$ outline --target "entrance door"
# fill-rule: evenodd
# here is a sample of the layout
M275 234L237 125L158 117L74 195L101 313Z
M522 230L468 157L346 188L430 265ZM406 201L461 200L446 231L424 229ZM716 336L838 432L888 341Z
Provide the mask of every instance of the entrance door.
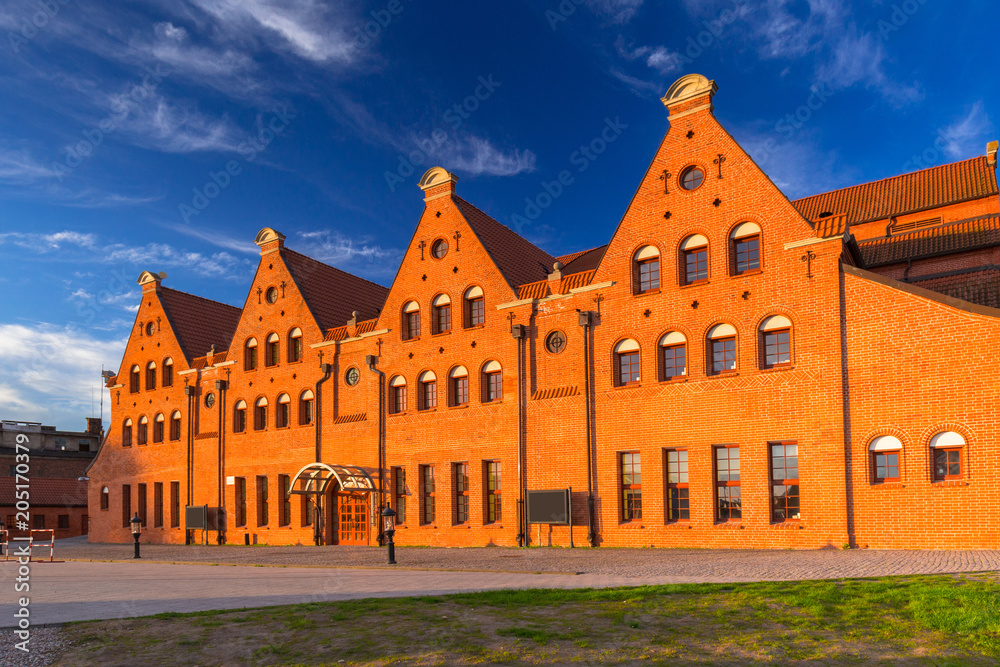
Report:
M337 508L337 532L338 544L345 545L368 545L368 506L366 494L345 494L339 493L335 495Z

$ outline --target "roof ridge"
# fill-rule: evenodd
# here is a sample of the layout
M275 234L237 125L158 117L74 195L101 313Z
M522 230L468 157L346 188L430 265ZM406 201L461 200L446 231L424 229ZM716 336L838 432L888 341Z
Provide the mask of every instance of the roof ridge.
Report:
M238 306L234 306L226 303L191 293L161 285L159 290L164 290L198 299L207 302L241 311L242 313L242 308Z

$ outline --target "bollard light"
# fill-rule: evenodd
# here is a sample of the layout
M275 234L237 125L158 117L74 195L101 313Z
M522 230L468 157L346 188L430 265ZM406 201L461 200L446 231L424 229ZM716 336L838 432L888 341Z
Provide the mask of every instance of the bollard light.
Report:
M388 503L382 513L385 534L387 538L388 554L388 564L396 564L394 550L394 543L393 539L395 531L395 519L396 513Z
M140 552L139 540L141 533L141 521L136 512L130 521L132 533L134 538L134 559L141 559Z

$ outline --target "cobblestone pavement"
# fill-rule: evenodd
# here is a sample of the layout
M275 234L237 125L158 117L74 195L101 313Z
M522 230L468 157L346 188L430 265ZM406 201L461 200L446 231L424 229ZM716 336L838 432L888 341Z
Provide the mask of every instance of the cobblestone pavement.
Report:
M789 580L864 577L1000 570L1000 550L934 551L900 550L739 550L576 548L446 548L396 547L396 559L400 568L511 572L570 573L646 579L662 579L676 582ZM322 547L306 546L275 547L142 545L143 560L160 562L329 567L387 567L384 548L339 546ZM56 559L102 561L131 559L132 544L90 544L77 539L57 542Z

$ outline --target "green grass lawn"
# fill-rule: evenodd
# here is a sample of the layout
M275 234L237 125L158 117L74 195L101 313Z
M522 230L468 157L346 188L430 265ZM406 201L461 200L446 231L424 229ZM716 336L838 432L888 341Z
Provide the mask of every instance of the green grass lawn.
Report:
M734 584L696 584L607 589L505 591L435 597L373 599L244 610L161 615L156 617L70 624L62 630L73 645L55 665L175 665L418 664L422 665L517 664L752 664L757 663L983 665L1000 665L1000 588L996 574L851 580Z

